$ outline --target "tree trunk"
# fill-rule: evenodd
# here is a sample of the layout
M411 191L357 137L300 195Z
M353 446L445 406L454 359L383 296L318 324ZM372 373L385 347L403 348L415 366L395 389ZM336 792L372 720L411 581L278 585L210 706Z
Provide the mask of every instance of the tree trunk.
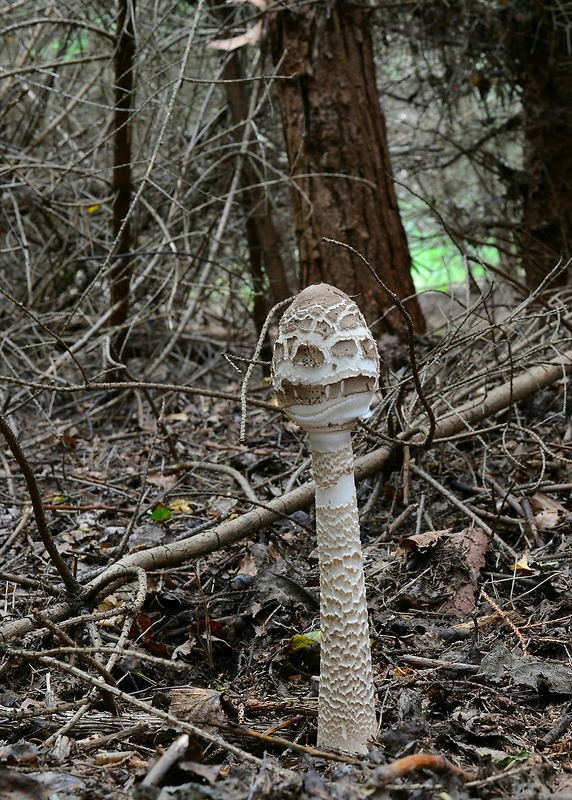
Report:
M248 156L242 169L241 182L249 209L250 232L248 238L252 264L252 275L255 290L263 290L264 286L262 264L263 264L271 295L272 305L289 297L291 293L281 255L279 237L273 222L272 210L263 180L257 173ZM223 69L223 79L227 80L226 91L231 118L235 131L235 137L239 142L242 138L243 130L249 116L249 99L240 60L241 55L238 50L228 56ZM249 151L253 151L253 146L249 145Z
M295 222L300 262L302 287L322 281L333 284L355 299L370 324L381 319L376 332L387 331L403 336L405 328L402 316L392 308L394 303L359 258L346 249L322 242L322 237L332 238L350 245L365 257L386 285L401 298L411 297L415 292L410 273L411 262L406 238L399 214L392 178L384 118L378 99L368 10L364 4L337 0L327 3L295 3L275 12L270 21L269 33L274 63L279 67L279 75L288 77L277 81L293 189ZM424 331L424 320L416 299L412 298L405 303L418 332Z
M524 177L525 183L523 225L520 248L527 284L533 290L561 259L566 263L572 255L572 75L566 20L558 18L565 13L561 4L554 1L527 3L513 19L517 26L513 33L512 51L518 50L517 65L519 82L522 88L522 100L524 116ZM570 271L563 270L554 281L555 286L565 284L569 279Z
M129 302L129 295L132 267L131 261L132 243L131 219L124 223L130 207L132 182L131 173L131 121L133 86L133 65L135 53L134 22L133 17L136 0L119 0L119 10L117 22L117 38L115 54L115 103L114 116L113 219L113 227L112 231L114 240L121 234L114 254L115 258L110 274L111 305L119 304L110 317L110 323L115 326L122 326L127 321ZM119 331L114 343L117 351L121 350L125 336L125 330Z

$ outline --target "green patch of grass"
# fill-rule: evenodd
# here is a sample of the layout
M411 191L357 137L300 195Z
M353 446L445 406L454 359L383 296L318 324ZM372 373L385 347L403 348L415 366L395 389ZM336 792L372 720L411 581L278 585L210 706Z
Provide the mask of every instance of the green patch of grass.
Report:
M416 239L410 235L410 247L413 267L412 276L417 291L432 289L444 290L452 284L460 283L466 280L466 267L458 250L451 241L441 237L436 237L431 241L425 237ZM496 266L500 260L497 249L490 244L479 248L471 248L473 254L484 261ZM472 263L471 270L474 279L478 280L487 277L486 268Z

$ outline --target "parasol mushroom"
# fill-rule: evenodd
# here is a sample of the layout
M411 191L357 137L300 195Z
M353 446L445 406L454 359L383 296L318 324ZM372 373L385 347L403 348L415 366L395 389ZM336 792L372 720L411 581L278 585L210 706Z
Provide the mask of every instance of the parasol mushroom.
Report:
M320 572L321 657L318 714L318 746L354 753L366 753L377 728L364 575L354 475L354 458L351 440L351 429L357 420L369 416L379 378L379 356L375 342L356 304L341 291L327 284L309 286L299 294L282 317L274 350L272 374L278 404L308 435L316 493L316 524Z

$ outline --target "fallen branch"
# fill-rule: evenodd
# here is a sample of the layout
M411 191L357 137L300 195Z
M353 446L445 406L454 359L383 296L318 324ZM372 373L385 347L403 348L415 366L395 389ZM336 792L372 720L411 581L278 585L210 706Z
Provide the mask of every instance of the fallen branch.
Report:
M179 565L187 561L201 557L235 543L267 527L274 522L310 505L314 499L315 483L311 481L296 489L271 501L264 507L256 508L235 519L224 522L214 528L174 543L155 547L129 554L111 566L84 586L79 600L85 605L112 585L132 579L134 569L157 570ZM471 431L475 425L556 382L572 368L572 350L563 353L556 359L533 367L487 393L462 405L436 420L435 441L444 440L465 431ZM355 474L358 481L378 472L387 464L395 449L385 445L356 459ZM33 615L6 623L0 627L0 642L23 636L37 625ZM68 600L50 607L46 612L52 621L60 621L70 614L75 606ZM422 444L427 435L421 431L410 437L403 435L404 442ZM418 431L423 421L419 421L412 427Z
M368 788L381 788L411 773L423 769L439 774L450 773L465 781L474 779L475 775L461 769L447 760L444 756L428 754L414 754L400 759L390 764L382 766L376 769L368 784Z

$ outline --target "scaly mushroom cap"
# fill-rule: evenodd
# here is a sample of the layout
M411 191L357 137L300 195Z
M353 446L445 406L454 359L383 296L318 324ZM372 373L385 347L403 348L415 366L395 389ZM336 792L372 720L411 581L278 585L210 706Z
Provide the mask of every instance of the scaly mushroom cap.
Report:
M294 421L306 430L330 429L352 425L357 419L369 416L371 403L378 387L379 369L379 356L376 344L357 305L343 292L332 286L322 283L305 288L294 300L282 317L274 350L272 374L278 405L285 410Z

